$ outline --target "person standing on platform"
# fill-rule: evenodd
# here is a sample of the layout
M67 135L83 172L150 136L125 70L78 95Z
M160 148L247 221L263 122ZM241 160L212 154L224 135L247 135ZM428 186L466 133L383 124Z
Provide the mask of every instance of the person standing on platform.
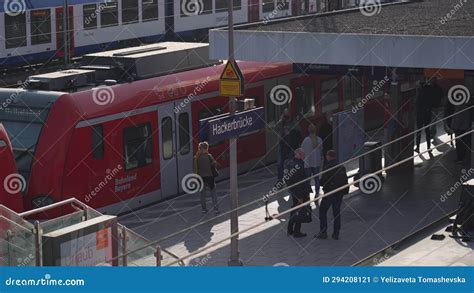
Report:
M310 200L311 187L308 181L301 182L307 178L304 169L304 162L305 154L303 149L299 148L295 152L294 158L290 161L288 163L286 167L288 180L285 181L286 185L290 186L290 192L292 199L292 207L294 207ZM290 214L290 218L288 222L287 234L297 238L308 236L306 234L301 232L301 225L302 223L300 215L300 210L306 208L305 206L299 210L292 211Z
M431 91L428 85L424 82L421 82L416 101L416 124L417 130L419 130L426 126L430 124L432 119L432 103L430 99L430 93ZM427 149L431 149L431 134L430 129L431 128L427 127L424 129L426 136ZM416 136L416 145L415 152L420 152L421 131L417 131Z
M200 198L203 215L208 212L206 202L206 198L207 188L211 192L212 198L215 214L219 214L219 210L217 197L217 193L215 179L218 175L217 168L216 170L217 163L213 156L209 152L209 144L206 142L201 142L198 146L198 150L194 158L194 163L193 165L194 173L199 175L203 179L204 185L201 191Z
M467 151L470 147L470 135L466 135L462 137L458 138L460 136L468 132L471 127L471 111L466 109L472 105L468 104L463 104L454 107L454 111L455 115L451 119L451 123L450 128L454 131L456 144L456 157L455 162L462 162L466 157Z
M290 141L291 137L290 134L293 127L293 122L290 113L289 109L284 109L283 113L280 118L280 119L276 124L274 128L279 140L278 147L278 155L277 159L278 171L277 169L278 175L278 181L281 181L283 178L283 173L285 161L291 158L292 154L291 149L291 145Z
M328 151L333 149L333 116L331 112L327 112L325 116L325 118L320 128L319 132L320 136L323 141L323 154L326 154ZM326 164L326 158L324 155L324 164Z
M320 231L315 237L319 239L328 239L327 231L328 227L327 220L327 211L332 207L334 223L332 238L338 241L341 227L341 216L340 214L343 196L349 192L349 187L346 188L322 199L319 209ZM342 165L324 173L321 178L321 184L323 187L324 193L326 194L343 186L348 184L347 173L345 167ZM336 154L334 150L327 151L326 158L328 163L325 165L324 170L331 169L337 165Z
M309 177L320 173L322 161L322 155L323 143L322 139L318 136L316 127L312 123L308 128L309 135L304 139L301 147L304 151L305 155L304 163L305 161L305 172L307 177ZM319 180L320 176L319 175L313 178L315 183L315 197L319 194L320 185Z

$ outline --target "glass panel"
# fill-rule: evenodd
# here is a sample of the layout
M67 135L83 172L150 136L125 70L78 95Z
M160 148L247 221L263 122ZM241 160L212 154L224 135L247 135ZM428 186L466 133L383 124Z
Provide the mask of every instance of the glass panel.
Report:
M22 14L15 16L10 16L5 14L5 33L6 49L21 47L27 46L26 33L27 33L26 22L26 14Z
M30 12L31 24L31 41L32 45L38 44L51 43L51 28L50 9L44 9L42 10L34 10Z
M226 12L228 9L228 4L227 6L228 0L216 0L216 13L219 12ZM233 0L233 10L240 10L241 8L241 0Z
M33 226L22 219L13 219L16 217L6 216L5 214L6 210L1 208L4 212L0 212L0 266L35 266L36 262L35 257L34 235L32 232Z
M321 81L321 95L322 112L325 113L331 111L338 110L339 106L338 84L338 80L336 79L330 79L332 80Z
M118 24L118 5L117 1L113 1L111 2L107 2L105 6L103 8L101 12L101 26L103 27L114 26Z
M173 144L173 138L172 119L169 117L167 117L162 120L161 133L162 131L162 148L163 158L166 160L171 159L173 156L174 149Z
M264 13L268 13L273 12L273 11L275 8L275 4L274 0L263 0L262 5L262 10Z
M96 4L88 4L83 6L83 27L86 29L92 29L97 28L97 15L98 13Z
M142 17L143 21L157 20L159 16L158 11L158 0L143 0L142 5Z
M138 0L122 0L122 22L123 24L130 23L134 23L138 22L139 18L138 13Z
M103 126L101 125L96 125L91 128L92 142L92 153L93 159L99 159L103 158L104 154L104 143Z
M188 113L183 113L179 115L179 133L180 151L180 155L184 155L190 152L190 140L189 121L189 117Z
M309 84L305 85L299 86L295 88L295 95L297 107L297 111L301 116L306 117L315 115L314 91L314 87L312 84Z
M76 212L60 217L52 219L52 220L45 221L41 223L41 227L43 230L43 234L49 233L59 229L65 228L75 224L81 223L83 220L84 212L82 211L76 211Z
M124 151L125 169L128 170L145 166L151 164L153 160L153 154L152 156L153 149L152 142L151 127L151 123L141 125L129 127L124 129L123 135L124 139Z

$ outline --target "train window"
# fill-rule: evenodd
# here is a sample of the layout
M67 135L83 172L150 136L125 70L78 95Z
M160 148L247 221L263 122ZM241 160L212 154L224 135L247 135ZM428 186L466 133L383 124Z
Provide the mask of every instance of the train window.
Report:
M124 153L125 169L128 170L145 166L151 164L153 160L152 130L150 122L149 123L133 126L125 128L123 132L124 148Z
M192 0L194 1L186 0L181 0L180 3L181 3L180 8L181 6L181 17L192 16L204 14L209 14L213 12L213 0L202 0L198 1Z
M51 26L50 9L42 9L40 10L34 10L30 11L31 36L31 44L34 45L38 44L51 43Z
M339 80L335 78L329 80L321 81L321 92L320 94L321 98L322 112L325 113L331 111L338 110L339 106L338 82L338 81Z
M137 23L139 19L139 11L138 0L122 0L122 23L124 24Z
M171 117L167 117L163 119L162 120L161 124L162 142L162 150L163 158L166 160L172 159L174 154L173 139L173 128L172 121Z
M314 96L314 87L312 84L309 84L305 85L299 86L295 88L295 94L297 110L298 114L302 115L302 117L306 117L314 115L316 111L315 109Z
M96 4L88 4L83 6L83 25L84 29L93 29L97 28L97 13L98 9Z
M216 13L219 12L226 12L228 9L228 4L227 6L228 0L216 0ZM241 8L241 0L233 0L233 10L240 10Z
M263 0L262 5L262 11L265 13L270 13L274 11L275 9L275 4L274 0Z
M190 152L190 139L189 118L189 114L187 113L183 113L179 115L179 133L180 155L184 155Z
M362 83L361 77L350 75L346 75L344 78L344 101L345 107L349 107L358 102L362 97L363 88Z
M277 0L277 9L280 10L289 10L289 0Z
M146 21L157 20L159 16L158 11L158 0L143 0L142 5L142 17L143 21Z
M117 1L113 1L111 2L107 2L105 3L107 4L102 7L101 16L101 26L103 27L116 26L118 23L118 3Z
M92 127L92 155L93 159L99 159L103 158L104 154L104 139L103 126L101 125L96 125Z
M12 16L5 14L5 35L6 49L21 47L27 46L27 41L26 36L27 32L26 21L26 14L20 14L16 16Z
M266 103L265 107L266 113L266 121L268 126L273 127L280 118L280 116L283 112L285 108L290 108L289 102L288 104L282 105L279 106L275 104L270 95L271 91L269 91L266 96Z

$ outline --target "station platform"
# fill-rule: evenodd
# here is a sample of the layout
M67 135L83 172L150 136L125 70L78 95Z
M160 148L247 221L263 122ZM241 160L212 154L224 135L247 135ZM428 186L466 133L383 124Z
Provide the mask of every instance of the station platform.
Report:
M443 235L446 237L441 240L432 240L430 236L409 247L379 264L379 266L474 266L474 242L464 242L459 239L455 239L449 236L451 233L445 231L445 228L435 233L437 235Z
M270 221L240 236L240 257L245 266L269 266L278 265L301 266L343 266L352 265L357 262L456 210L458 206L460 189L448 198L444 195L470 167L467 161L464 165L453 162L456 154L450 145L446 144L433 151L431 155L425 154L415 159L415 166L412 170L388 175L380 192L369 195L362 194L353 185L349 194L344 199L342 210L342 227L340 240L319 240L313 237L319 230L318 210L313 210L313 223L303 224L302 232L308 233L308 237L296 239L286 235L287 218ZM187 265L202 266L226 266L229 258L230 249L228 240L220 244L216 243L230 236L230 219L226 214L214 219L214 214L201 215L198 194L180 196L175 199L151 206L119 218L121 223L149 239L157 241L169 235L206 220L212 219L210 222L160 242L160 246L181 257L213 244L217 246L184 260ZM276 166L270 166L263 169L255 170L239 176L239 200L241 205L260 199L271 190L276 181ZM265 209L262 200L239 211L239 226L242 230L264 221ZM273 199L269 203L270 214L276 214L287 210L292 205L288 193ZM230 205L228 194L228 181L218 183L218 195L222 212L228 211ZM449 140L449 136L438 130L439 135L435 141L435 145ZM357 170L357 161L346 167L350 174ZM380 139L384 135L379 131L371 135L370 140ZM426 150L426 144L422 143L421 151ZM328 220L332 221L332 215L330 211ZM330 234L332 229L330 221Z

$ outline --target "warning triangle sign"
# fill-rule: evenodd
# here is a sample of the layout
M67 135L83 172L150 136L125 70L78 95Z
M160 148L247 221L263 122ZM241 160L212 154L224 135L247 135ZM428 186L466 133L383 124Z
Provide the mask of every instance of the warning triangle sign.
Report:
M241 72L236 63L228 61L226 65L223 72L222 71L221 79L236 80L243 81L243 76Z

